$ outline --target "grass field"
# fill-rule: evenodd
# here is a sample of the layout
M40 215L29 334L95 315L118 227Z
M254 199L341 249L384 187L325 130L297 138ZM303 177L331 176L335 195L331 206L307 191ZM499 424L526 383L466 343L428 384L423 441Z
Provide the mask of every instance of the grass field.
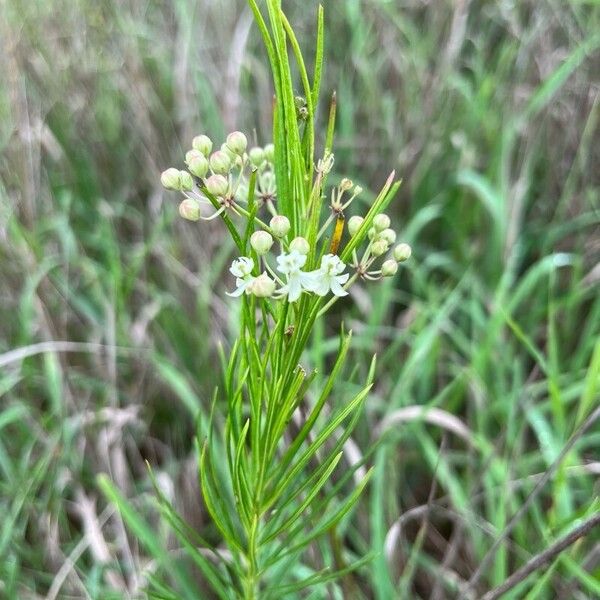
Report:
M347 176L364 186L367 203L393 168L404 182L390 210L414 256L394 280L359 289L316 332L304 362L326 373L335 353L340 319L354 331L349 372L337 388L341 397L366 376L376 352L379 374L344 461L364 460L375 472L354 512L296 568L299 575L373 554L369 563L341 580L289 598L413 599L482 598L542 552L549 551L548 561L501 596L508 599L600 598L600 527L590 528L563 551L553 553L554 543L600 513L600 6L596 0L439 0L325 0L327 41L323 91L337 91L336 178ZM0 599L140 598L149 575L165 578L147 541L149 531L176 556L178 547L158 515L145 461L188 522L216 545L221 542L200 500L193 436L206 424L220 367L219 346L227 349L236 332L236 306L225 294L233 246L216 223L192 224L178 218L176 201L160 187L160 171L180 161L194 134L205 132L217 138L238 127L262 143L269 142L273 91L264 50L246 5L240 0L176 0L172 2L61 0L3 0L0 4L0 582ZM314 44L317 1L283 3L308 55ZM105 472L140 515L140 530L131 531L97 485ZM318 118L326 123L325 101Z

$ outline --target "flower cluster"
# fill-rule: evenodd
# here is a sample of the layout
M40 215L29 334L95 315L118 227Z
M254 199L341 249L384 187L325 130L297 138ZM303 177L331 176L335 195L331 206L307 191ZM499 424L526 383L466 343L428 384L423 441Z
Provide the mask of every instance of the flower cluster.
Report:
M286 298L290 302L296 302L304 292L323 297L331 293L335 297L347 296L349 288L356 279L374 280L395 275L399 265L411 256L411 247L405 243L396 244L397 234L391 227L391 220L384 212L370 218L368 232L364 237L364 217L352 216L346 223L344 212L361 192L361 188L345 177L331 192L330 215L324 221L312 246L305 237L297 236L290 240L291 224L287 216L278 214L275 206L277 194L274 166L274 144L248 149L248 141L243 133L237 131L228 135L220 149L213 152L213 142L206 134L195 137L185 159L187 170L168 169L162 173L161 182L165 188L182 192L185 198L178 209L182 217L192 221L214 219L227 210L248 220L243 230L256 229L249 239L252 256L241 256L233 261L229 271L235 278L235 290L227 295L237 297L247 294L260 298ZM347 265L338 255L338 249L345 227L351 238L362 232L367 245L359 258L358 247L363 238L358 239ZM268 225L244 207L250 203L250 173L255 173L254 199L272 215ZM316 165L317 178L322 178L332 171L334 156L328 152ZM273 267L268 256L275 244L278 250ZM202 215L202 205L211 205L213 214ZM329 231L333 224L333 230L328 249ZM307 269L307 265L320 265L316 268ZM375 267L375 261L381 261L380 268Z
M242 256L233 261L230 271L236 278L236 289L227 295L238 297L244 293L262 297L286 297L291 302L296 302L303 292L311 292L321 296L327 295L330 291L336 296L344 296L348 293L342 286L348 282L350 275L344 272L346 266L336 255L330 254L322 256L320 268L310 271L303 270L306 264L309 245L305 238L299 237L293 239L288 248L276 257L276 271L266 261L265 255L273 244L273 237L265 231L256 231L251 238L251 246L260 257L266 270L259 275L253 275L255 264L252 258ZM280 215L273 218L280 219Z
M249 175L253 170L256 174L255 198L274 215L277 192L274 169L274 144L267 144L264 148L256 146L248 149L248 138L242 132L236 131L229 134L218 150L213 151L213 141L205 134L194 137L192 147L185 155L186 171L171 167L161 174L161 183L166 189L182 192L185 198L179 205L180 216L190 221L211 220L222 214L225 210L230 209L234 214L242 215L248 212L240 205L248 203L249 186L248 188ZM203 205L215 209L215 203L210 201L209 194L218 204L217 210L205 216L202 209Z

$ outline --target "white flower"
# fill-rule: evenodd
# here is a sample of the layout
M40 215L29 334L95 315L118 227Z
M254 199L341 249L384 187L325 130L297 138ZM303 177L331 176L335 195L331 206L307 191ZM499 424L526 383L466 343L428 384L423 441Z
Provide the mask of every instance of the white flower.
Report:
M293 302L298 301L303 289L309 289L312 284L313 275L300 270L307 261L307 256L300 253L296 250L293 250L285 255L285 253L277 257L277 270L286 276L286 284L278 291L284 294L288 294L288 301Z
M254 267L254 262L251 258L242 256L232 262L230 269L230 271L236 278L236 290L226 294L233 297L240 297L244 292L248 293L247 287L253 282L255 278L252 274L252 271Z
M342 274L346 266L337 255L329 254L322 256L321 265L319 269L310 273L311 278L306 288L320 296L325 296L330 290L336 296L345 296L349 294L341 287L349 280L349 273Z

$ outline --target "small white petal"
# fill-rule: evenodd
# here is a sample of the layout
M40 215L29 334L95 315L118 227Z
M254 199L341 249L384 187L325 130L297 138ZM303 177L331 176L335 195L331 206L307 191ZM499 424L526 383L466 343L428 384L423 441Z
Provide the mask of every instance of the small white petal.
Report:
M330 283L326 277L322 277L322 278L316 281L313 290L317 295L322 296L326 296L329 291Z
M244 279L236 278L236 285L237 287L232 293L226 292L226 294L232 297L238 297L248 290L247 289L250 284L255 278L248 276Z
M333 279L331 283L331 289L333 294L340 297L348 295L348 292L344 290L337 279Z
M289 302L293 302L297 301L300 297L302 292L302 287L299 278L291 278L288 282L288 290L289 288L288 298Z

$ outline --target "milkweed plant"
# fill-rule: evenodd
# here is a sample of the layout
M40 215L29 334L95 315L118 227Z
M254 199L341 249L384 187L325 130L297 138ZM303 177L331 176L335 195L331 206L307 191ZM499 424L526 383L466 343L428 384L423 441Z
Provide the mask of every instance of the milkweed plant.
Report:
M341 331L337 356L328 374L321 374L322 389L313 390L316 374L303 361L315 325L359 281L370 282L395 275L400 265L411 256L410 245L398 242L389 217L383 212L399 187L392 173L364 215L349 216L352 204L363 191L348 178L336 179L336 185L328 186L328 178L334 167L333 141L336 101L333 95L324 136L324 151L316 156L315 112L318 104L324 45L323 10L318 8L315 65L310 78L298 41L281 8L281 0L266 0L262 10L255 0L248 0L269 56L274 84L273 143L251 147L245 134L234 130L219 147L206 135L197 135L185 157L185 169L167 168L160 177L164 188L180 193L179 215L204 227L224 227L233 240L237 255L230 265L227 283L230 302L240 304L239 332L224 362L224 384L215 393L214 405L226 407L224 427L210 426L209 432L198 439L199 480L204 503L223 543L212 548L162 500L165 515L211 590L201 597L257 599L292 597L300 590L327 582L364 563L367 557L351 562L339 561L320 570L291 568L302 563L311 544L330 534L353 507L368 480L368 472L345 494L356 467L340 468L345 446L372 386L375 363L370 366L368 379L353 398L331 398L347 357L352 333ZM298 88L292 78L292 57L299 77ZM161 598L169 596L163 585Z

